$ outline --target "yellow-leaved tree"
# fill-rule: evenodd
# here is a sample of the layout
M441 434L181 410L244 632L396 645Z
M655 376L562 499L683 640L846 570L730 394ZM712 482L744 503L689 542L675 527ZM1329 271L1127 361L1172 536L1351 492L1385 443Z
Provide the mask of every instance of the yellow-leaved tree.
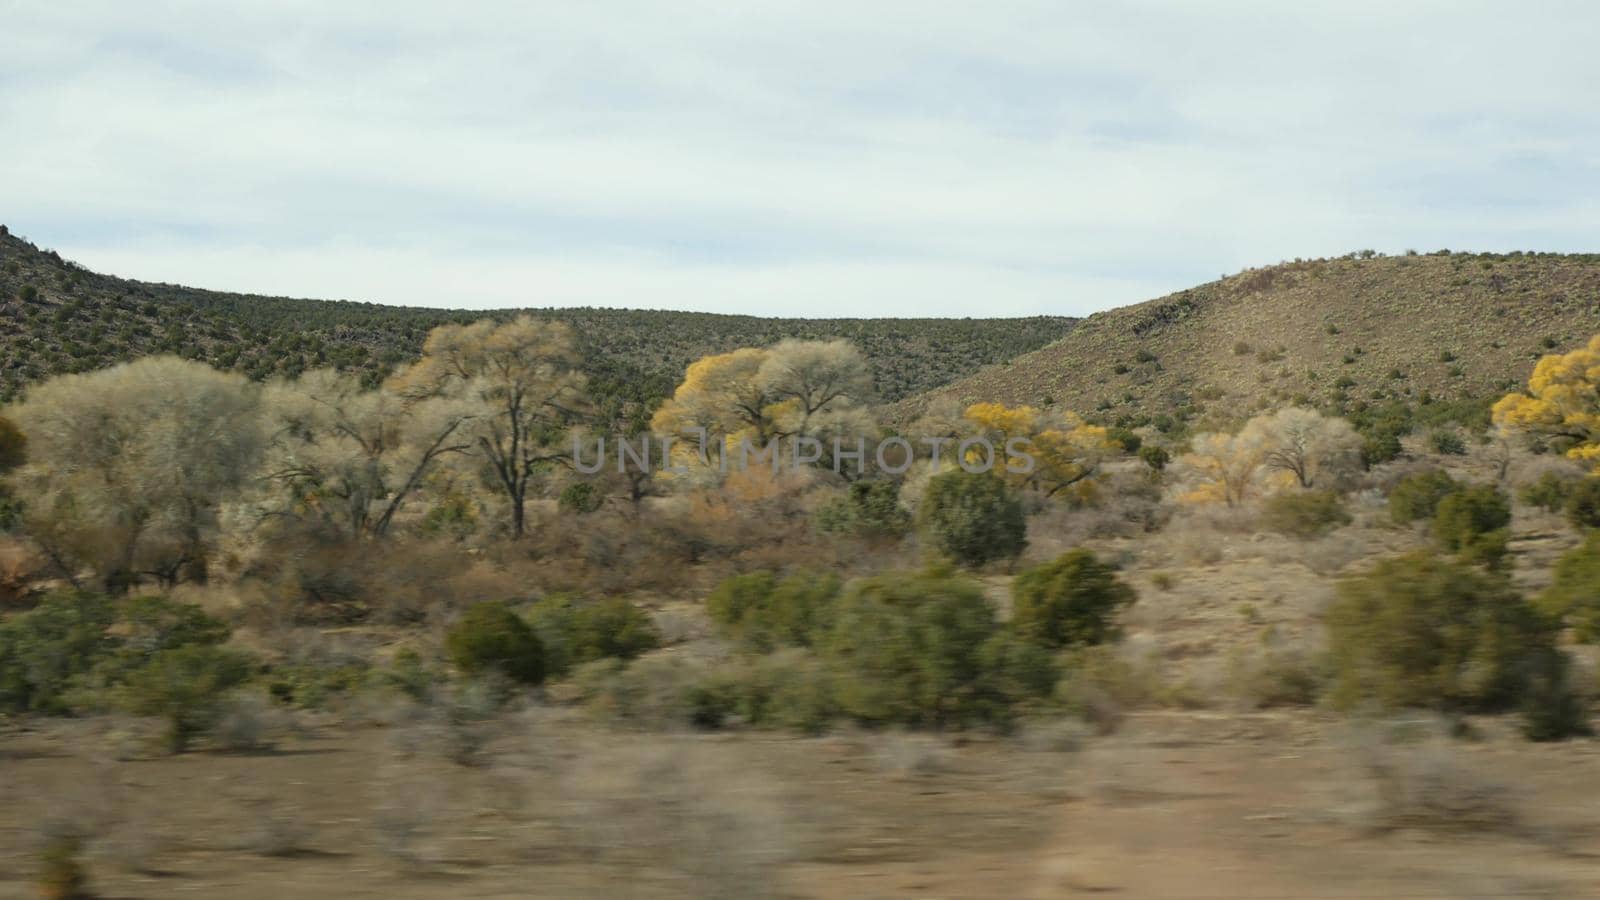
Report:
M1034 458L1032 471L1023 472L1015 462L1008 464L997 459L994 469L1019 485L1034 488L1051 497L1092 476L1103 460L1117 451L1121 446L1110 440L1106 427L1089 424L1072 412L1037 409L1031 406L1009 407L1001 403L983 402L969 405L963 416L971 436L985 438L998 454L1006 454L1008 442L1020 439L1021 443L1015 445ZM971 447L967 456L985 452Z
M1600 466L1600 335L1596 335L1582 348L1564 354L1546 355L1536 364L1525 391L1508 394L1493 406L1492 415L1495 424L1505 429L1546 436L1569 457Z
M865 358L855 346L845 340L823 341L784 340L768 348L744 348L703 358L688 366L683 382L652 419L652 429L660 434L677 436L696 428L705 429L707 439L725 436L733 444L746 439L763 446L773 438L803 437L816 439L824 445L824 462L830 462L833 437L848 445L874 428L867 408L872 396L872 376ZM680 452L692 449L680 443Z

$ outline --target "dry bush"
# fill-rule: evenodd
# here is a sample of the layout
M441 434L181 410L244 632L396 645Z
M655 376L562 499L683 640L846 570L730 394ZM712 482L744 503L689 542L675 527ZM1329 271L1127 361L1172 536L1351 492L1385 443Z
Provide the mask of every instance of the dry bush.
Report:
M1263 535L1251 545L1253 550L1266 560L1278 564L1301 563L1319 576L1336 575L1353 563L1370 558L1374 550L1364 538L1345 529L1310 540L1297 540L1277 535Z
M447 540L399 539L350 543L304 536L262 549L241 576L240 590L252 593L250 616L259 627L280 627L287 623L340 624L362 621L399 625L432 622L480 599L508 600L527 595L532 587L525 576L513 566Z
M244 830L240 848L261 856L276 857L291 857L311 852L315 849L316 835L315 829L303 816L300 811L269 794L263 794L244 800L245 814L249 824Z
M1241 649L1229 656L1225 681L1228 692L1250 709L1313 705L1318 699L1327 682L1326 665L1317 650L1302 644L1265 643L1250 650Z
M271 749L279 738L291 728L288 714L259 692L247 691L231 696L225 700L219 717L209 732L211 743L216 749L233 752L259 752Z
M32 548L20 541L5 539L0 539L0 609L13 608L23 605L35 581L43 572L44 562Z
M448 812L448 800L440 774L391 756L380 764L371 787L373 798L372 831L380 853L408 867L426 867L437 858L436 834L437 823Z
M1255 533L1258 516L1255 509L1245 506L1231 507L1221 504L1182 505L1167 522L1159 539L1159 545L1164 547L1168 555L1179 563L1191 565L1213 565L1226 558L1230 547L1241 542L1242 537Z
M502 680L491 677L482 677L469 681L438 687L418 712L392 731L389 737L389 749L399 759L417 758L446 760L459 766L475 768L491 764L490 745L507 730L507 703L511 696L510 686Z
M170 754L168 733L170 729L167 723L159 718L141 717L106 716L99 735L99 752L104 758L118 762L161 757Z
M949 771L953 761L951 750L945 741L934 735L892 731L873 736L870 742L870 752L878 767L887 774L902 779L933 775Z
M1017 746L1027 752L1046 753L1070 753L1079 751L1092 735L1092 730L1085 721L1069 717L1029 720L1016 727L1014 736Z
M1507 832L1517 830L1523 818L1516 798L1509 786L1489 778L1464 763L1459 751L1445 740L1433 740L1418 744L1371 743L1365 748L1364 763L1375 794L1369 827L1382 831L1409 829L1451 832Z
M774 782L744 765L730 749L694 740L659 740L647 745L591 746L572 756L559 782L574 831L593 853L630 861L621 864L661 863L687 881L692 895L710 898L757 898L777 895L775 869L794 855L794 837L783 798Z

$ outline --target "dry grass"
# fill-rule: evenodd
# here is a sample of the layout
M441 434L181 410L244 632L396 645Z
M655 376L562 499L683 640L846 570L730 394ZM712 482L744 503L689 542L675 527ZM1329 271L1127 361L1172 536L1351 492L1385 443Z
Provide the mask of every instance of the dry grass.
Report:
M1085 413L1109 401L1112 415L1135 410L1151 415L1170 411L1204 385L1200 404L1212 418L1237 417L1261 402L1283 405L1296 396L1327 398L1334 377L1354 378L1349 395L1365 397L1380 389L1413 400L1425 392L1448 398L1497 395L1504 380L1524 381L1532 357L1548 351L1541 339L1554 336L1559 350L1569 348L1595 331L1595 319L1587 304L1571 301L1600 290L1600 261L1592 256L1486 256L1454 255L1299 261L1251 270L1163 298L1106 312L1085 320L1060 341L1001 366L993 366L901 405L909 412L942 397L976 397L1013 404L1038 402L1047 395L1063 407ZM1441 350L1461 351L1473 349L1451 365L1440 361ZM1261 357L1233 352L1240 343L1271 352ZM1404 380L1389 379L1392 370L1404 372Z

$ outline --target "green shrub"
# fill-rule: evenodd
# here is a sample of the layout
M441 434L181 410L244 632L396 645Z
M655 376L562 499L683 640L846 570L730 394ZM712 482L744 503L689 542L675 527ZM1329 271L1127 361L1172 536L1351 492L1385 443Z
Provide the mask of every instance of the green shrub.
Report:
M1153 471L1163 471L1170 460L1170 453L1164 448L1154 444L1142 446L1138 452L1139 458Z
M976 582L940 571L913 574L895 573L852 582L835 606L834 625L823 650L836 675L836 695L841 711L865 723L934 726L957 726L1004 717L1006 710L997 702L985 663L984 645L998 631L994 613Z
M190 645L221 645L231 637L231 628L224 622L206 613L196 604L181 602L158 596L130 598L121 605L120 616L123 626L122 651L146 655Z
M86 871L81 859L84 841L81 835L70 831L66 833L49 834L38 852L38 872L36 883L40 897L50 900L87 900L92 897Z
M887 480L853 482L845 493L819 505L813 521L820 532L850 535L867 538L897 538L903 536L910 528L910 516L899 503L898 488L895 482Z
M475 532L478 526L478 517L476 508L468 497L452 493L443 498L428 510L418 528L423 534L434 537L447 537L460 541Z
M10 419L0 416L0 475L21 465L26 459L26 449L27 443L25 435Z
M1118 637L1116 617L1120 610L1135 601L1135 591L1117 577L1115 566L1101 562L1089 550L1075 549L1062 555L1055 560L1020 573L1012 583L1013 607L1011 624L1018 634L1044 647L1053 648L1098 644Z
M1378 430L1363 436L1360 453L1363 466L1369 469L1377 465L1394 460L1402 454L1403 448L1401 441L1402 433L1390 430Z
M604 495L593 483L585 481L577 481L566 486L558 495L558 508L566 512L581 514L590 513L599 509L604 500Z
M995 559L1014 558L1026 547L1026 523L1020 501L1002 479L992 473L973 473L957 470L938 475L931 479L918 511L918 530L932 549L964 566L978 566Z
M544 671L547 678L566 675L573 666L604 658L632 659L660 645L660 635L648 612L620 597L591 601L565 594L557 594L542 599L528 610L527 619L543 649Z
M444 679L442 674L429 667L418 652L408 647L400 650L388 665L371 672L366 682L375 687L392 689L416 701L424 701Z
M724 635L762 651L781 646L808 646L815 643L819 634L831 621L830 610L840 591L840 580L834 575L799 572L780 579L769 571L731 577L720 584L707 598L707 611Z
M1431 447L1436 454L1443 455L1459 456L1466 454L1466 445L1460 435L1453 431L1447 430L1437 430L1432 432L1429 439Z
M984 683L978 694L992 704L988 717L998 722L1010 721L1015 706L1049 697L1060 678L1060 668L1052 650L1010 628L999 630L983 644L980 654Z
M1578 639L1585 642L1600 641L1600 530L1588 534L1584 543L1563 555L1554 565L1552 584L1538 597L1538 606L1547 614L1572 626Z
M836 715L832 676L827 666L810 651L800 648L786 648L773 653L736 661L725 674L723 691L730 699L729 708L743 723L756 727L769 727L811 733L821 732Z
M1503 576L1483 572L1461 563L1421 552L1380 562L1371 573L1344 579L1327 616L1336 705L1347 708L1370 702L1386 708L1429 708L1451 713L1503 710L1523 700L1532 673L1548 663L1547 654L1556 653L1554 626L1518 594Z
M1430 470L1408 476L1400 480L1390 492L1388 503L1392 517L1397 523L1404 524L1434 516L1441 500L1458 489L1458 484L1443 470Z
M1574 526L1580 528L1600 528L1600 477L1590 476L1578 480L1572 485L1565 508L1567 516Z
M1481 537L1503 529L1509 525L1511 517L1509 498L1494 485L1485 484L1466 487L1442 498L1436 508L1433 525L1434 534L1446 548L1455 551L1469 550Z
M612 657L577 666L573 671L573 681L585 706L594 714L602 718L632 723L651 728L713 728L722 727L735 715L740 683L737 674L711 667L703 661L694 661L674 656L655 656L639 659L630 664Z
M1262 516L1263 522L1269 529L1300 538L1315 537L1350 522L1351 518L1339 494L1330 490L1286 491L1270 496L1264 503Z
M1558 650L1541 655L1531 668L1520 707L1523 734L1531 741L1556 741L1570 737L1591 735L1593 731L1589 721L1589 697L1574 685L1571 676L1572 668L1566 655Z
M80 677L73 699L90 706L98 705L107 698L107 692L124 682L130 673L147 664L150 659L161 652L191 646L219 646L231 637L231 628L224 622L204 612L198 605L156 596L145 596L127 599L117 606L117 627L103 657L91 671Z
M108 630L115 620L115 606L102 595L64 590L47 596L33 609L0 624L0 711L62 713L67 711L66 693L116 648Z
M1565 508L1573 489L1579 480L1576 476L1564 476L1554 471L1545 471L1533 482L1523 487L1519 494L1519 499L1525 504L1543 509L1549 512L1558 512Z
M1109 442L1120 445L1125 453L1136 454L1143 448L1143 439L1134 431L1125 427L1112 427L1107 430L1107 438Z
M193 737L211 727L219 715L224 694L248 680L252 672L251 659L243 653L215 646L191 645L158 652L139 668L129 673L120 693L120 705L133 714L163 717L168 720L171 748L181 752Z
M1394 401L1386 403L1365 406L1352 412L1348 418L1363 440L1361 455L1364 464L1368 468L1397 458L1402 452L1401 437L1411 433L1414 427L1413 413L1409 406L1401 402Z
M530 626L515 614L506 604L495 601L483 601L471 606L446 635L445 645L452 662L463 672L469 674L497 672L519 682L534 683L541 681L545 673L543 648Z
M323 709L339 698L346 697L369 685L374 677L371 669L363 662L343 662L336 664L281 664L268 667L264 679L269 696L279 703L309 709Z

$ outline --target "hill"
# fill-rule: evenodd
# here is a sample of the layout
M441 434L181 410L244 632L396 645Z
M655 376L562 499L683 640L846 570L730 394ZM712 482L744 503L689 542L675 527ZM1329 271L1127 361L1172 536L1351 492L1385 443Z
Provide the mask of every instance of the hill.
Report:
M259 378L325 366L362 371L374 382L419 353L427 332L437 324L526 313L568 321L581 336L591 376L630 396L659 396L671 391L690 362L706 354L774 342L783 338L848 338L860 346L871 361L879 394L891 402L935 387L949 380L1037 348L1067 333L1075 320L1059 317L996 319L781 319L685 312L584 308L484 312L398 307L369 303L258 296L134 281L98 274L30 243L0 227L0 404L17 396L26 384L51 375L93 369L147 354L174 353Z
M1250 270L1148 302L1091 315L1056 343L960 379L901 405L901 416L913 415L936 397L1062 406L1109 422L1138 422L1154 416L1222 420L1288 402L1338 408L1378 400L1469 399L1496 395L1525 379L1538 356L1577 345L1600 330L1600 255L1440 253L1386 257L1366 252L1333 259L1307 260Z

